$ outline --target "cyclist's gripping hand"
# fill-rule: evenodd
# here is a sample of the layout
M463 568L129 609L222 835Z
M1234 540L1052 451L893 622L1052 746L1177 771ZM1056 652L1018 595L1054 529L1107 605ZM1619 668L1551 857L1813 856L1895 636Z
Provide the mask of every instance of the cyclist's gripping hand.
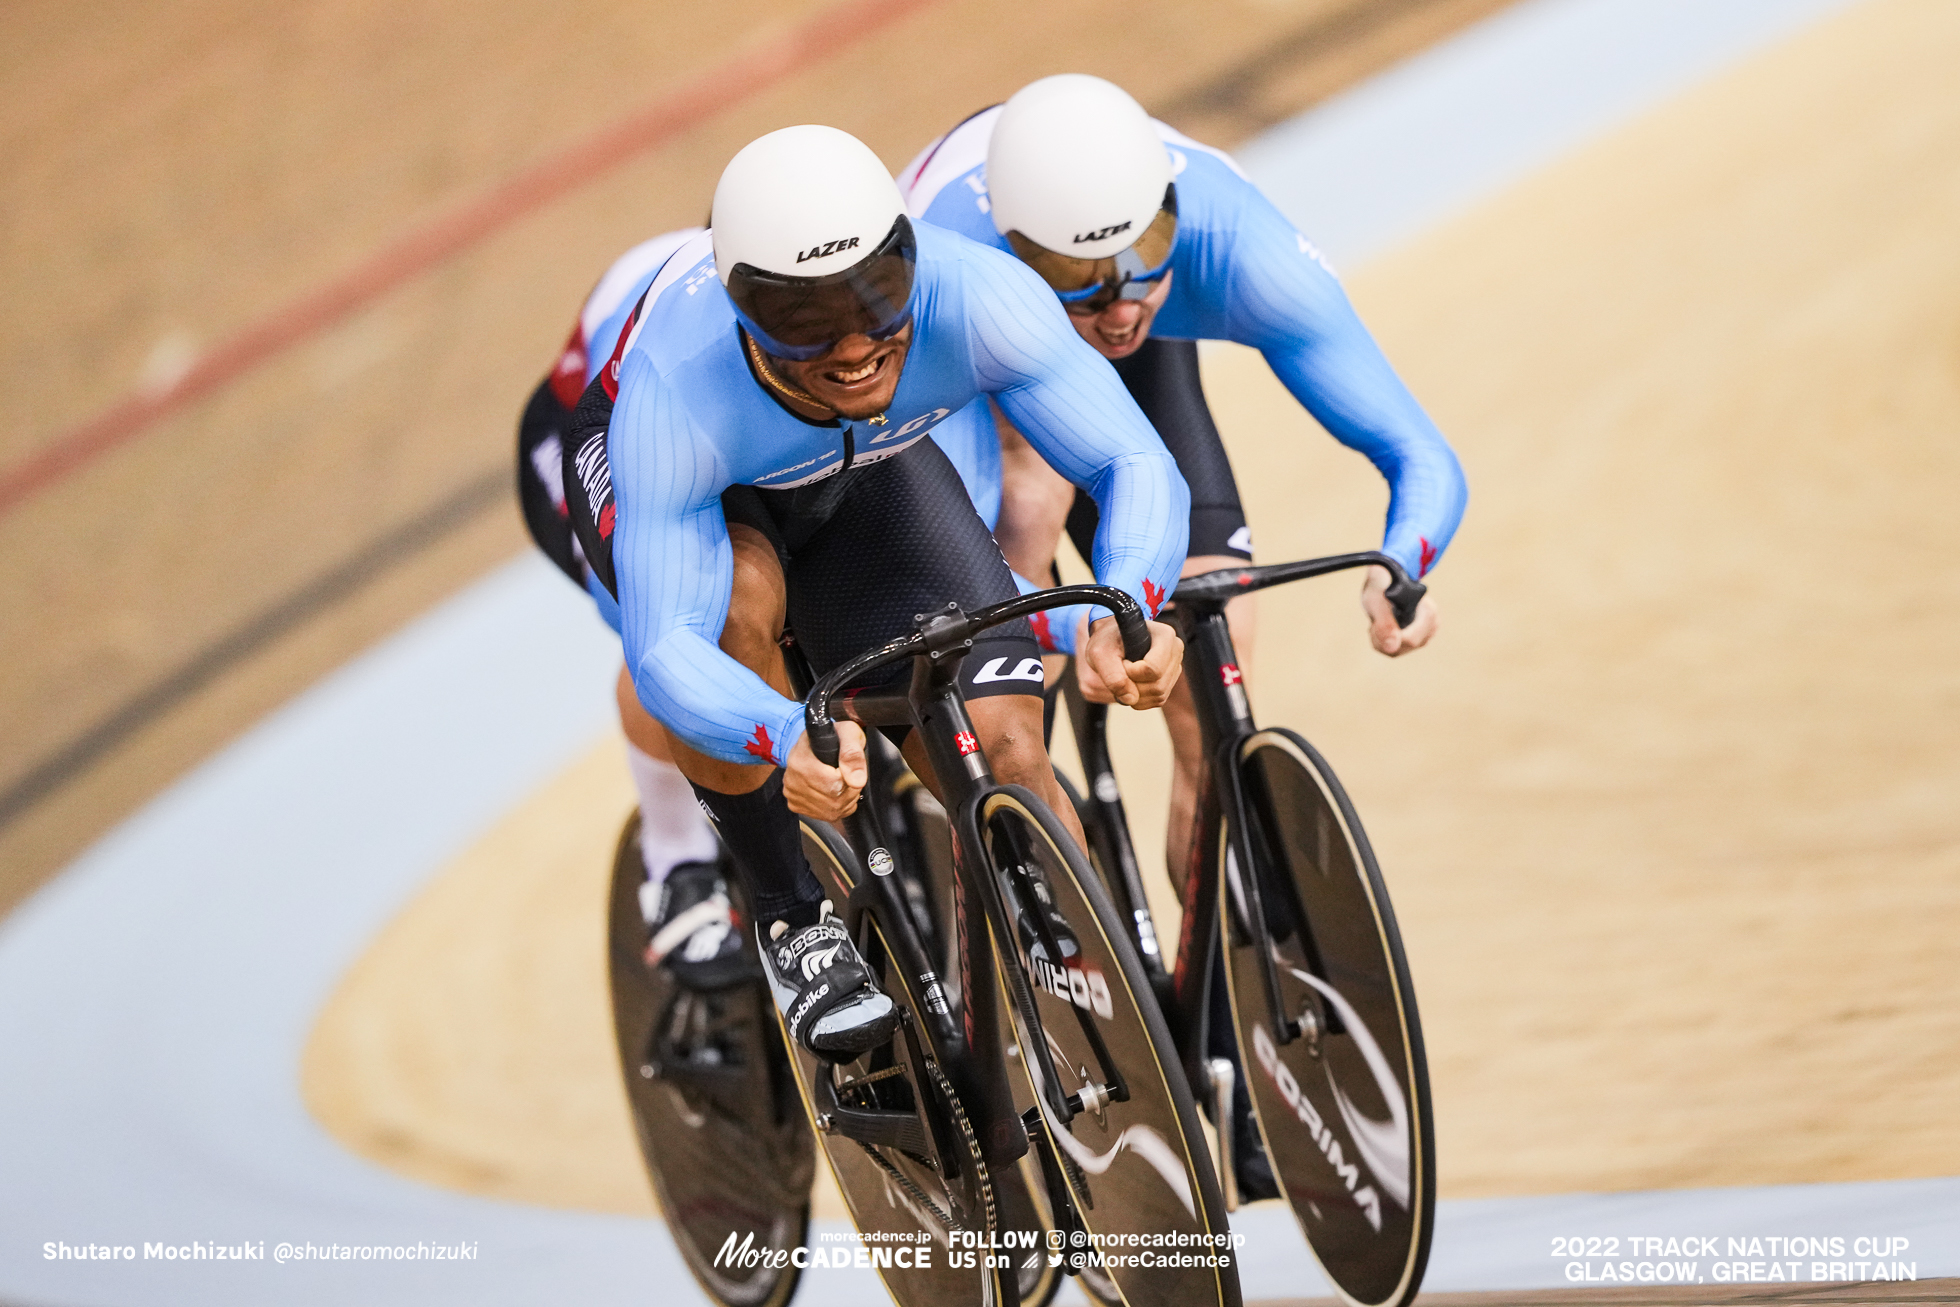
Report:
M1183 642L1169 625L1153 621L1147 624L1153 641L1144 660L1129 663L1123 659L1121 638L1113 617L1104 617L1091 625L1086 647L1077 661L1079 682L1085 698L1094 703L1118 702L1137 709L1161 707L1179 679L1182 669Z
M1385 593L1392 579L1387 569L1379 566L1369 566L1365 572L1361 603L1369 622L1370 639L1377 652L1394 657L1421 647L1435 634L1438 623L1438 612L1432 599L1426 595L1419 601L1414 619L1407 628L1398 627L1392 607Z
M798 738L791 751L785 771L783 789L788 806L794 813L815 819L836 822L854 811L867 777L863 729L852 721L837 721L836 726L839 744L839 767L831 768L817 759L806 735Z

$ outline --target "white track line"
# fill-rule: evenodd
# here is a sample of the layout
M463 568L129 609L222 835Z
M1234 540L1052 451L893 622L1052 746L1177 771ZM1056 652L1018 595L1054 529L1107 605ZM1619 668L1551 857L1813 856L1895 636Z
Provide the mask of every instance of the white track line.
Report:
M337 978L426 880L605 730L616 645L548 564L525 558L470 589L285 707L118 828L0 927L0 1178L0 1297L38 1305L372 1304L696 1301L670 1242L656 1222L474 1199L407 1180L346 1153L305 1114L298 1087L300 1049ZM1742 55L1841 5L1834 0L1529 0L1242 149L1249 170L1336 259L1363 259ZM1429 1284L1436 1288L1517 1288L1564 1283L1548 1247L1554 1234L1903 1234L1923 1275L1960 1273L1960 1181L1655 1193L1444 1203ZM263 1243L268 1256L280 1241L346 1244L470 1243L473 1262L146 1262L143 1243ZM1248 1298L1322 1292L1288 1214L1270 1204L1246 1211ZM859 1303L878 1297L865 1272L810 1272L799 1304ZM135 1245L136 1263L45 1260L42 1243Z

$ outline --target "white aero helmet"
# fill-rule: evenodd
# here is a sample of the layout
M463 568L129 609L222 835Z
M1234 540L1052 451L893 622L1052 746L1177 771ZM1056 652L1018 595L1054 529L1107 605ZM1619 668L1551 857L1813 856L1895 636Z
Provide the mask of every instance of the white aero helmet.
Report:
M1176 206L1172 163L1155 125L1138 103L1116 85L1091 75L1065 74L1030 83L1007 101L994 125L987 154L986 179L994 225L1020 255L1068 302L1141 298L1166 268L1176 236Z
M736 154L724 170L713 198L712 237L717 272L744 326L768 354L799 360L819 357L847 335L860 334L886 340L910 321L909 304L916 263L916 241L899 189L877 156L853 135L825 126L802 124L759 137Z

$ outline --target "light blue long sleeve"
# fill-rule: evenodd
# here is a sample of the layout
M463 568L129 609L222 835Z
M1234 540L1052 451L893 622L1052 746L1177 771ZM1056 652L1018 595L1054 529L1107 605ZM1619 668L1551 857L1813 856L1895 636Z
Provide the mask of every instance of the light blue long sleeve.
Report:
M1239 193L1231 255L1216 313L1226 324L1229 339L1258 348L1293 396L1338 440L1368 457L1391 488L1382 548L1417 576L1432 568L1454 535L1467 503L1467 485L1458 459L1439 430L1406 387L1355 312L1339 282L1296 230L1257 190L1246 184ZM1180 314L1161 323L1165 334L1180 334Z
M1382 547L1417 575L1433 567L1455 533L1468 500L1460 463L1442 435L1393 370L1318 253L1224 154L1158 124L1173 166L1179 206L1179 234L1171 269L1172 289L1153 323L1153 334L1164 338L1229 340L1259 349L1295 398L1342 443L1366 455L1390 485L1390 501ZM914 215L1004 251L1008 242L994 229L983 159L998 109L975 115L925 151L899 176Z

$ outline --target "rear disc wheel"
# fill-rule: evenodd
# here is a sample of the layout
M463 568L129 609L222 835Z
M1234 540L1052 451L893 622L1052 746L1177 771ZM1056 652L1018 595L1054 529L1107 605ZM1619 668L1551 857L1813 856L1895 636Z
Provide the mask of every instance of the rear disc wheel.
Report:
M641 1154L671 1235L704 1293L724 1307L785 1307L797 1288L798 1268L716 1266L716 1255L730 1236L766 1247L797 1248L806 1238L815 1155L769 996L760 979L708 993L686 990L663 968L649 970L643 959L647 931L638 900L644 874L635 814L619 838L609 902L608 959L617 1046Z

